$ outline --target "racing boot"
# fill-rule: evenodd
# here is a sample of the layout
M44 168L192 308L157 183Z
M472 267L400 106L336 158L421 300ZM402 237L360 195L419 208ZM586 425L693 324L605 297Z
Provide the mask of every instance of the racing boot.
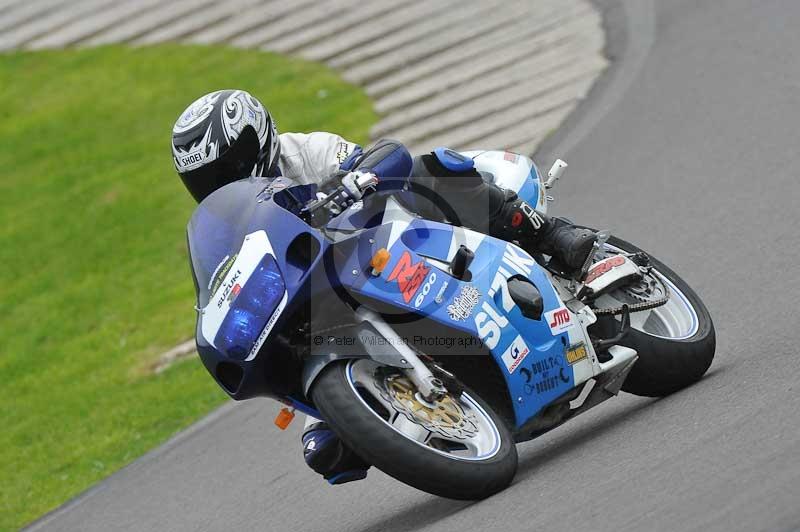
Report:
M550 255L558 266L572 277L579 275L584 264L592 251L597 237L596 233L590 230L576 227L562 219L549 217L536 211L526 202L518 198L514 192L505 190L506 200L493 218L491 235L508 240L516 240L527 252L538 252Z
M440 148L431 153L415 158L410 183L419 196L428 196L428 205L418 197L410 207L423 217L434 220L445 219L455 225L461 225L509 241L518 241L522 247L531 253L540 252L555 258L553 265L570 277L577 277L590 253L597 238L594 232L576 227L560 219L551 218L536 211L515 193L487 181L482 174L475 169L473 160L450 150Z
M304 459L309 467L321 475L332 485L336 485L364 479L370 466L345 445L331 429L323 422L317 422L305 428L302 438Z
M595 232L588 229L577 227L560 218L550 218L545 215L541 217L545 220L544 232L535 245L541 252L556 258L569 272L579 273L593 249L593 245L598 240Z

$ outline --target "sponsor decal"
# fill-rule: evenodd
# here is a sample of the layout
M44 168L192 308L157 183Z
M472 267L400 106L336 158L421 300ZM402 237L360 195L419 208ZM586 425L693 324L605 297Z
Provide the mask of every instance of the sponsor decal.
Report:
M543 378L540 382L533 383L532 390L539 394L548 392L557 388L558 387L559 377L557 376L551 376Z
M419 308L430 291L437 278L436 272L432 272L423 285L421 291L416 297L414 304L415 308Z
M217 307L221 308L226 300L230 302L229 296L233 290L235 286L239 286L237 282L241 275L242 271L237 269L230 278L227 283L223 284L220 289L221 294L217 300Z
M569 364L573 365L579 361L587 359L587 350L585 344L582 342L570 346L566 351L566 359Z
M509 292L506 280L513 275L522 275L526 277L530 275L534 259L515 245L508 244L505 249L502 261L488 291L490 297L494 297L498 290L501 294L501 309L506 313L510 312L516 305ZM479 337L489 349L494 349L499 343L503 330L509 323L508 319L486 300L481 307L481 311L475 316L474 321Z
M204 154L203 151L196 151L187 155L181 156L179 162L180 166L186 170L193 168L203 162L204 158Z
M459 295L453 298L452 303L447 306L447 311L450 318L455 321L464 321L471 316L474 309L480 299L480 292L473 286L467 285L462 287ZM440 293L444 291L444 287Z
M588 284L617 267L625 264L625 258L618 255L608 259L604 260L589 270L583 284Z
M563 359L559 356L548 356L535 360L530 367L531 372L535 377L540 375L545 376L549 374L549 371L558 367L563 367Z
M506 366L509 374L513 374L514 372L529 353L530 351L528 347L520 335L518 335L503 354L502 359Z
M211 139L211 127L209 127L203 137L185 149L173 145L173 156L176 167L179 171L184 172L195 169L205 163L215 160L217 157L219 149L219 141Z
M481 311L475 316L474 321L479 337L489 349L493 350L498 344L502 335L502 331L509 323L508 319L504 316L498 313L496 309L486 300L481 307Z
M416 296L431 268L425 265L424 260L412 264L412 257L409 251L405 251L391 273L388 278L389 282L397 281L401 293L404 301L408 304Z
M270 319L270 323L267 324L260 334L250 351L248 355L248 360L250 360L256 356L266 340L268 336L272 326L279 315L277 311Z
M532 268L535 261L521 249L515 246L507 245L503 257L501 266L499 266L497 271L488 291L489 297L494 297L498 290L501 292L502 305L504 312L509 312L514 308L515 304L508 290L506 281L510 277L518 274L528 278L531 273Z
M245 361L249 361L255 358L278 319L281 316L286 304L287 298L285 293L282 300L270 318L254 344Z
M515 153L511 152L505 152L504 155L504 160L513 163L517 163L519 159L519 155Z
M540 230L544 224L544 220L540 214L531 207L528 203L523 201L520 207L523 212L528 218L532 225L534 230Z
M573 326L572 316L566 307L563 306L550 312L545 313L545 317L552 334L558 334L567 330Z
M348 143L344 142L340 142L337 146L337 150L336 157L339 164L341 164L349 157L350 153L350 149Z
M232 288L230 293L227 298L228 302L230 303L237 297L241 290L241 286L238 282Z
M232 264L233 264L234 260L229 260L232 258L227 254L217 266L211 276L209 283L207 287L211 292L213 294L216 290L220 281L222 280Z
M541 228L544 223L544 220L538 212L526 202L522 202L519 209L513 213L510 224L512 228L517 228L523 223L525 216L529 219L534 229L537 230Z
M570 377L565 367L564 362L561 356L549 356L535 360L531 366L521 368L520 373L525 381L524 388L526 394L531 395L535 392L538 394L549 392L560 387L559 382L566 384L570 382Z
M238 254L231 257L226 257L217 267L208 286L210 294L215 294L218 290L222 282L229 272L235 262Z
M212 127L208 125L203 136L187 145L179 146L172 145L173 157L176 168L182 172L190 171L206 162L216 160L219 150L219 139L212 139ZM219 91L201 98L193 103L181 117L172 129L174 134L180 134L200 126L208 119L221 92Z

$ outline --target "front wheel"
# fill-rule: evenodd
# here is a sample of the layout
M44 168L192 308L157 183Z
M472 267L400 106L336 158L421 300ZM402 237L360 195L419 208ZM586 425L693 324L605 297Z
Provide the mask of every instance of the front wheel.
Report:
M398 480L432 494L453 499L470 500L483 499L506 488L512 482L517 466L517 455L513 437L499 416L477 396L466 390L458 397L450 393L432 404L422 398L411 381L397 369L381 365L367 358L336 362L326 367L313 386L311 393L315 404L329 424L344 442L364 459Z
M639 358L622 386L622 390L637 395L654 397L667 395L698 381L710 367L715 353L715 331L710 314L697 294L674 272L660 261L647 254L652 266L651 272L640 285L620 288L598 298L594 305L601 308L619 307L623 304L635 305L668 295L667 303L652 309L631 313L631 328L628 334L620 343L637 351ZM621 239L612 236L605 245L604 253L600 257L621 253L642 253L641 249ZM603 318L597 325L610 327L612 318Z

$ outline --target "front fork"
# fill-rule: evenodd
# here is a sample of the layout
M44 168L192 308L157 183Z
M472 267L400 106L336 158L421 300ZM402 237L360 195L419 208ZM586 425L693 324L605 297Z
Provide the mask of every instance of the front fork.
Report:
M422 398L432 404L448 393L442 381L433 375L431 371L419 358L414 351L408 346L400 335L387 323L383 320L379 314L362 306L357 309L355 314L360 320L369 322L402 356L400 364L412 366L403 370L416 386Z

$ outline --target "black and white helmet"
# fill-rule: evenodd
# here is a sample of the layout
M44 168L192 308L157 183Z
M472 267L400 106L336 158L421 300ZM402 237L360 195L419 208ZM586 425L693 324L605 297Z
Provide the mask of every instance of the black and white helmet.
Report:
M172 134L172 148L175 167L188 190L198 202L219 188L234 181L250 176L271 176L275 174L280 148L276 127L269 113L257 98L242 90L221 90L201 96L183 112L175 123Z

